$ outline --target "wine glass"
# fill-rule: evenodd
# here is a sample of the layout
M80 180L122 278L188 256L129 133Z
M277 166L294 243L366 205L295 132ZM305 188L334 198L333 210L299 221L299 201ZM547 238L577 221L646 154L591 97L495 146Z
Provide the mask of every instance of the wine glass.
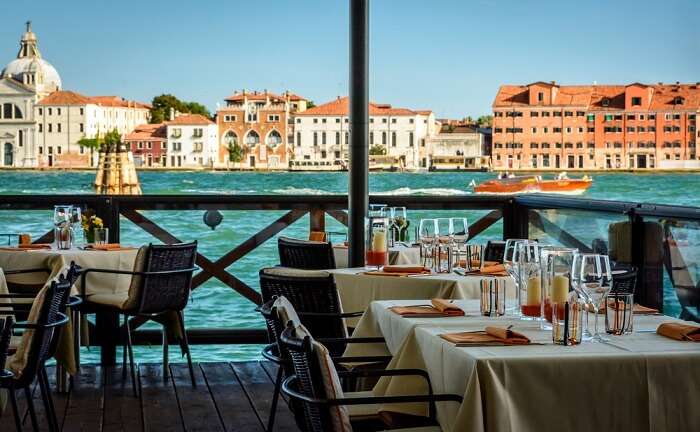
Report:
M542 287L540 275L539 256L539 247L537 241L523 240L515 243L515 248L514 257L518 262L518 270L519 281L518 285L519 293L518 297L519 301L521 319L526 320L538 320L541 316L541 291Z
M60 205L54 208L53 222L55 227L54 232L54 236L57 248L60 249L70 249L72 242L71 216L72 212L72 206Z
M82 214L80 206L72 206L70 214L70 222L73 228L73 233L74 237L73 242L78 238L84 237L76 235L79 229L82 231Z
M574 283L574 287L578 293L584 297L593 307L594 311L594 329L593 340L601 341L605 340L598 331L598 316L599 310L605 297L610 290L612 281L610 270L609 258L605 255L593 254L578 254L574 259L573 269Z
M402 233L405 232L408 226L407 214L406 207L391 207L391 225L395 231L395 236L394 240L401 242L405 240L402 237Z
M436 219L421 219L419 223L419 240L421 248L421 253L423 257L423 265L427 265L428 258L433 259L433 253L437 238L437 232L438 232Z
M519 295L519 274L518 263L519 265L516 249L517 242L526 241L526 239L507 239L505 245L504 249L503 264L507 272L514 282L516 290L516 300ZM517 300L515 306L509 306L507 310L517 316L518 312L519 303Z
M54 207L54 213L53 220L55 228L62 228L66 226L66 224L71 224L72 206L59 205Z
M454 261L456 267L461 267L461 257L464 256L465 260L464 267L471 268L470 263L467 261L472 259L472 257L468 255L466 245L469 238L469 230L467 218L450 218L453 233L452 236L454 245L453 249Z
M437 268L442 272L447 272L451 271L452 250L454 243L454 231L451 219L449 218L439 218L436 219L438 239L435 257L438 263Z

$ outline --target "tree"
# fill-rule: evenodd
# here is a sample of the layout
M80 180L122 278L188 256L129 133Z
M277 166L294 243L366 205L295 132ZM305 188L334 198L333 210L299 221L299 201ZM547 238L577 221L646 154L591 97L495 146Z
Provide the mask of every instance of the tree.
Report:
M376 155L374 156L386 155L386 148L383 146L378 144L370 147L369 151L369 155Z
M479 127L491 127L493 119L493 115L483 115L485 116L481 116L477 119L477 123Z
M236 142L232 143L229 143L228 146L229 161L233 163L240 163L243 159L243 150L241 146Z
M101 139L98 137L94 138L83 138L78 141L79 145L89 149L94 150L99 149L99 147L101 143Z
M111 149L117 149L121 143L121 135L116 128L106 133L103 139L103 142L106 148Z
M309 100L307 102L307 109L310 109L316 107L315 103L313 101Z
M170 94L163 94L153 98L152 103L150 123L160 123L166 120L169 120L171 108L176 112L185 113L200 114L211 119L211 115L207 108L204 105L197 102L184 102L180 100L175 96Z

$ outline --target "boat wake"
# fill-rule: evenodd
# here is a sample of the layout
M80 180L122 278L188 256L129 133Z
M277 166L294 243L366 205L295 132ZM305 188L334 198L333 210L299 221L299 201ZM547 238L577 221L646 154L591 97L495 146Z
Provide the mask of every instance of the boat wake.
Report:
M302 188L288 187L284 189L275 189L271 191L276 194L287 195L324 195L333 194L333 192L310 188Z
M381 195L434 195L443 196L466 195L470 192L457 189L445 188L420 188L414 189L407 187L402 187L397 189L386 191L372 192L372 194Z

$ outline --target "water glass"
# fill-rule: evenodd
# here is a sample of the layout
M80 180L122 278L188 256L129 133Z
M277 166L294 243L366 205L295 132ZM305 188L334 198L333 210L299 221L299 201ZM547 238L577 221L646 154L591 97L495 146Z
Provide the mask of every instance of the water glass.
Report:
M422 261L422 265L434 268L436 263L434 258L435 246L437 242L437 223L436 219L421 219L419 224L418 239L420 244Z
M94 244L99 245L103 245L108 243L108 241L109 235L108 237L109 229L107 228L95 228L94 231Z
M73 244L73 230L71 224L65 224L61 226L54 229L54 236L56 244L57 249L62 250L68 250L72 248Z
M485 278L480 281L480 311L483 316L494 317L503 316L505 313L505 282L495 278Z
M516 243L515 255L518 260L519 276L520 280L519 284L519 300L521 319L526 320L540 319L541 315L541 307L542 287L539 263L539 247L536 241L525 240Z
M573 286L575 290L593 306L594 314L594 333L591 339L599 341L604 341L604 339L598 331L598 313L601 307L605 297L611 289L612 281L611 270L608 256L597 254L576 254L572 266L572 273L574 280Z
M611 293L606 294L605 303L605 321L606 333L616 335L631 334L633 331L633 316L634 294L630 293Z
M505 245L504 249L503 264L505 269L513 280L516 291L514 297L516 300L513 305L507 306L507 310L514 315L519 315L519 302L517 301L519 294L519 276L518 261L516 253L516 243L523 241L527 241L527 239L507 239Z
M465 246L466 251L465 254L464 267L468 272L479 271L483 267L484 263L484 251L485 247L482 245L469 245L469 244ZM459 260L460 267L463 261Z
M578 253L578 249L562 247L545 246L540 249L540 267L542 288L541 291L541 314L543 318L540 322L540 327L545 330L550 330L552 321L552 303L557 302L564 302L571 288L571 272L574 255Z
M585 302L581 300L575 292L571 292L567 297L566 302L560 302L552 303L552 339L554 344L567 345L577 345L581 343L583 331L583 316L585 312Z

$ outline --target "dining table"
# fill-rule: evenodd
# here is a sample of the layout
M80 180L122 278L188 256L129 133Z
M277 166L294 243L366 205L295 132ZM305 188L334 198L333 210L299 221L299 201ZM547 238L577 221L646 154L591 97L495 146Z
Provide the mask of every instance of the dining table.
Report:
M392 355L388 369L418 368L427 371L433 392L456 394L463 397L463 402L441 402L437 404L437 418L443 431L527 431L558 430L576 431L629 430L700 430L700 416L697 411L700 401L700 343L675 340L657 334L656 329L661 323L672 322L694 324L659 314L634 315L634 333L620 336L607 335L604 342L587 341L573 346L553 344L551 330L541 329L539 321L524 321L512 316L486 317L479 314L479 300L455 300L453 304L465 312L464 316L440 317L406 317L393 312L392 307L430 304L430 299L373 301L356 327L352 337L385 337L385 344L349 344L345 356L370 355ZM445 334L483 331L487 326L509 328L527 337L532 343L521 345L456 345L440 336ZM372 390L375 396L428 393L425 380L413 377L382 377ZM412 404L389 404L379 407L383 411L424 416L428 414L427 403Z
M409 243L396 243L388 248L388 263L394 265L419 265L422 261L420 247ZM337 269L338 268L348 268L348 247L344 244L333 244L333 251Z

